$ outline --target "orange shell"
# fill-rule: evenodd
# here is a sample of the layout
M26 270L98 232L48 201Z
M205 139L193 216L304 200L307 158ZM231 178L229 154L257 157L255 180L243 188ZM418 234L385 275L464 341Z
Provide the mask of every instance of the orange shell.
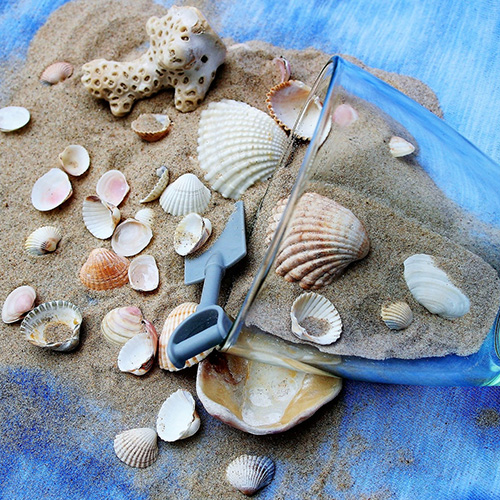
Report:
M53 85L61 82L65 80L70 77L73 73L74 68L70 63L61 61L62 62L57 62L50 65L43 71L40 77L40 81L48 84Z
M80 279L85 286L93 290L107 290L123 286L124 284L128 283L128 274L129 260L124 257L119 256L112 251L104 248L93 249L85 263L82 267L80 273Z

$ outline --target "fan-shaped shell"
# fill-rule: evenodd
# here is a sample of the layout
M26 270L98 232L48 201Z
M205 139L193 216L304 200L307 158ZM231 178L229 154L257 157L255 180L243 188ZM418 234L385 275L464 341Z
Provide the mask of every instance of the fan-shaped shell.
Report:
M75 176L79 176L88 170L90 163L90 157L88 151L83 146L77 145L68 145L59 156L60 162L64 170L69 174Z
M154 211L149 208L145 208L140 210L135 214L135 220L140 222L150 227L151 228L153 227L154 215Z
M118 255L125 256L132 256L141 252L150 242L153 236L151 227L135 219L128 219L117 226L111 240L111 245L113 249Z
M415 300L432 313L451 320L462 316L469 312L470 308L470 301L450 280L447 274L436 265L431 255L424 254L415 254L408 258L404 262L404 275L407 285Z
M128 273L129 261L125 257L119 256L112 251L103 248L99 248L91 251L90 255L80 271L80 278L83 284L88 288L95 290L107 290L123 286L128 282Z
M157 442L157 434L155 430L150 428L137 428L125 431L117 435L114 440L114 450L117 457L126 464L132 467L144 468L149 466L156 461L159 452Z
M43 226L30 234L26 240L24 246L28 253L35 255L43 255L47 253L54 252L56 249L58 244L62 237L61 231L57 228L53 226Z
M65 80L70 77L73 73L74 68L69 62L60 61L52 64L47 67L42 73L40 77L40 81L47 84L52 85L59 83Z
M53 168L36 181L33 187L31 195L31 200L34 207L40 211L49 211L59 206L71 196L72 192L72 186L67 174L59 168Z
M156 289L159 284L159 272L154 257L150 255L143 255L137 257L131 261L128 272L129 280L131 287L136 290L145 291L151 291Z
M363 225L351 211L332 200L316 193L305 193L299 200L295 208L286 236L282 242L276 261L276 273L290 282L298 282L302 288L315 290L331 283L351 262L361 259L367 255L370 245L367 233ZM288 199L283 199L276 205L269 219L267 234L267 242L271 239L278 223L285 209Z
M96 192L100 199L108 203L117 207L124 199L130 189L124 174L117 170L109 170L98 181L96 188Z
M241 455L230 463L226 470L226 479L232 486L246 495L252 495L269 484L273 480L275 471L275 466L273 461L269 457L263 456Z
M141 200L140 199L140 203L146 203L158 199L162 193L163 193L169 182L169 177L170 175L168 169L165 167L161 167L157 170L157 174L159 174L159 179L151 191L146 197Z
M415 147L409 142L402 138L397 136L392 136L389 143L390 152L393 157L402 157L410 154L415 151Z
M26 313L32 309L36 298L36 291L30 286L24 285L13 290L7 297L2 308L2 321L7 324L16 322L22 318Z
M401 330L406 328L413 322L413 314L408 304L402 300L384 305L381 309L381 318L389 329L394 330Z
M192 212L203 213L208 206L211 196L210 190L193 174L188 173L181 176L174 182L167 187L160 198L160 204L165 212L175 216L183 216Z
M84 223L86 227L93 236L100 239L108 239L113 233L116 226L120 220L121 215L118 208L102 200L96 196L89 196L84 199L82 212Z
M121 349L118 358L118 368L123 372L128 372L138 376L142 376L150 370L154 362L154 358L157 350L158 339L156 331L153 324L143 318L143 331L135 335L126 342Z
M149 142L154 142L159 140L168 134L171 122L168 116L164 114L155 114L148 113L144 114L141 114L136 120L131 123L132 130L141 138Z
M29 122L30 118L30 112L26 108L17 106L8 106L0 109L0 131L5 132L11 132L19 129L25 126Z
M238 199L244 191L258 181L263 181L269 178L277 166L287 146L287 135L267 114L242 102L227 100L210 104L201 114L198 133L198 159L201 167L205 172L205 178L214 190L218 191L224 197Z
M127 306L113 309L106 314L102 320L101 325L101 330L105 338L114 345L123 345L130 339L144 330L144 318L140 309L134 306Z
M57 351L69 351L73 349L78 345L80 328L82 321L82 316L77 306L69 302L60 300L43 303L27 314L22 323L20 328L26 339L31 343L40 347L46 348Z
M182 256L185 256L195 252L203 246L210 236L212 231L212 225L209 219L202 217L194 212L186 216L180 221L175 230L174 237L174 248L177 253Z

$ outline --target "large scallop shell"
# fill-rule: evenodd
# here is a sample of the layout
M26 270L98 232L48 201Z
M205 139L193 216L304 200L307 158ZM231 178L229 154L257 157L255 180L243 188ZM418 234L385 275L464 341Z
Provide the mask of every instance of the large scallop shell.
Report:
M177 253L182 256L185 256L195 252L203 246L210 236L212 231L212 225L209 219L202 217L194 212L186 216L180 221L175 230L174 237L174 248Z
M129 261L125 257L119 256L112 251L104 248L99 248L91 251L87 260L80 270L80 278L83 284L88 288L95 290L107 290L123 286L128 282L128 273Z
M109 170L100 178L96 186L96 192L100 199L105 201L108 203L117 207L124 199L130 189L124 174L117 170Z
M153 236L153 234L150 226L132 218L126 220L118 225L115 230L111 240L111 245L113 249L118 255L125 256L133 256L141 252L150 242Z
M183 216L192 212L203 213L208 206L211 196L210 190L193 174L188 173L181 176L174 182L167 187L160 198L160 204L165 212L175 216Z
M131 261L128 271L129 281L132 288L141 291L151 291L156 289L159 284L159 271L154 257L150 255L141 255Z
M267 114L242 102L227 100L210 104L201 114L198 135L198 157L201 169L206 172L205 177L213 189L219 192L224 197L238 199L244 191L258 181L264 181L271 176L278 164L287 146L287 135Z
M143 331L135 335L126 342L121 349L118 358L118 368L123 372L128 372L138 376L142 376L150 370L154 362L154 358L157 350L158 338L156 331L152 323L144 319L142 321L143 327Z
M394 330L401 330L406 328L413 322L413 314L408 304L403 301L398 301L384 305L381 309L381 318L389 329Z
M40 347L46 348L57 351L69 351L73 349L78 345L80 328L82 321L82 317L81 313L77 307L69 302L61 300L57 300L41 304L30 312L24 319L20 326L21 331L29 342Z
M36 291L30 286L24 285L13 290L7 297L2 308L2 321L7 324L16 322L22 318L26 313L32 309L36 298Z
M64 170L69 174L75 176L80 176L86 171L87 171L90 165L90 157L88 152L82 145L68 145L59 156L60 162Z
M74 68L69 62L59 61L61 62L56 62L48 66L42 73L40 77L40 81L47 84L52 85L59 83L65 80L70 77L73 73Z
M351 211L332 200L316 193L305 193L297 203L286 236L282 242L276 261L276 273L290 282L298 282L302 288L315 290L331 283L351 262L361 259L367 255L370 245L366 231L363 225ZM282 199L275 207L269 219L266 241L270 241L289 199Z
M270 458L263 456L241 455L230 463L226 470L226 478L231 485L246 495L252 495L269 484L274 479L275 467L274 463Z
M40 211L49 211L59 206L71 196L72 192L72 186L67 174L62 170L57 168L53 168L36 181L33 187L31 195L31 200L34 207Z
M106 314L102 320L101 325L101 330L105 338L114 345L123 345L130 339L144 330L144 318L140 309L134 306L127 306L113 309Z
M126 464L132 467L144 468L149 466L156 461L159 452L157 442L157 434L155 430L150 428L137 428L122 432L115 437L114 442L114 450L117 457Z
M0 109L0 131L5 132L11 132L19 129L25 126L29 122L30 118L30 112L26 108L17 106L8 106Z
M461 317L470 311L470 301L450 280L448 276L443 270L439 269L430 255L424 254L415 254L408 258L404 262L404 277L408 287L414 298L418 302L431 312L449 320Z
M43 226L30 234L26 240L24 246L28 253L35 255L42 255L53 252L56 250L58 244L62 237L61 231L57 228L53 226Z
M167 186L169 182L169 170L165 167L161 167L156 171L159 178L155 185L148 195L144 198L140 200L140 203L146 203L158 199L164 191Z
M171 122L168 116L164 114L157 114L145 113L147 114L142 114L130 124L132 129L140 138L149 142L154 142L159 140L168 134Z
M85 198L82 209L84 224L91 234L97 238L104 239L110 238L114 231L116 226L120 220L121 215L119 209L113 205L101 200L99 197L91 195Z

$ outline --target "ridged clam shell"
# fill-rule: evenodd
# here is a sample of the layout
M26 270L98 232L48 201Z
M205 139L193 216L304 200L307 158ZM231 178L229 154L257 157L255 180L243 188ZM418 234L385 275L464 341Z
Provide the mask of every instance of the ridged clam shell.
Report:
M132 306L114 308L106 314L102 320L101 325L101 330L105 338L114 345L123 345L130 339L144 330L143 317L141 310L138 307Z
M120 220L121 215L118 208L102 200L96 196L89 196L84 199L82 212L84 223L86 227L93 236L100 239L106 239L112 236L116 226Z
M181 176L174 182L167 187L160 198L160 204L165 212L175 216L183 216L192 212L203 213L208 206L211 196L210 190L193 174L188 173Z
M154 142L159 140L168 134L171 122L168 116L163 114L157 114L145 113L147 114L142 114L130 124L132 129L139 137L149 142Z
M70 63L62 61L56 62L48 66L42 73L40 77L40 81L47 84L52 85L59 83L69 78L73 74L74 68Z
M146 203L158 199L164 191L168 184L170 175L168 169L164 168L160 175L158 180L150 193L144 198L139 203Z
M83 146L77 145L68 145L59 156L60 162L64 170L69 174L75 176L80 176L86 171L87 171L90 165L90 157L88 151Z
M27 252L33 255L37 255L37 256L52 252L56 250L58 244L62 237L61 231L57 228L53 226L43 226L30 234L27 238L24 246Z
M431 312L449 320L461 317L470 311L470 301L450 280L447 274L436 265L431 255L423 254L415 254L408 258L404 262L404 276L408 287L414 298L418 302Z
M68 301L58 300L41 304L30 312L26 316L21 324L21 332L29 342L40 347L58 351L69 351L73 349L78 345L80 328L82 321L82 317L81 313L77 307Z
M138 376L142 376L150 370L154 362L154 358L157 350L158 338L155 328L149 321L142 319L143 331L135 335L126 342L121 349L118 358L118 368L123 372L128 372Z
M398 301L382 306L381 311L381 318L389 329L394 330L401 330L406 328L413 322L413 314L408 304L403 301Z
M36 298L36 291L30 286L24 285L13 290L7 297L4 302L2 309L2 321L7 324L16 322L22 318L26 313L32 309Z
M210 236L212 231L212 225L209 219L202 217L194 212L186 216L180 221L175 230L174 237L174 248L177 253L182 256L185 256L195 252L203 246Z
M18 106L8 106L0 109L0 131L5 132L11 132L19 129L25 126L30 120L30 112L26 108Z
M117 435L114 440L114 450L117 457L126 464L132 467L144 468L149 466L156 461L159 452L157 442L157 434L155 430L150 428L137 428L125 431Z
M117 226L113 234L111 241L111 245L116 254L122 256L132 256L139 253L148 246L153 236L153 234L150 226L134 219L127 219Z
M123 173L117 170L109 170L98 180L96 187L96 192L100 199L114 206L118 207L125 197L130 189L126 179Z
M281 245L280 250L276 258L276 273L290 282L297 282L302 288L315 290L331 283L349 264L366 256L370 246L368 236L363 225L351 211L332 200L316 193L305 193L298 201L289 225L289 230ZM276 205L269 219L266 241L270 241L289 199L283 199Z
M87 260L80 270L80 279L85 286L93 290L107 290L123 286L128 282L128 273L129 261L125 257L119 256L112 251L102 248L91 250L91 252Z
M287 146L288 137L272 118L265 113L242 102L226 100L210 104L201 114L198 133L198 159L201 167L205 172L205 178L216 191L226 198L238 199L254 182L267 180L276 168Z
M274 463L269 457L263 456L241 455L230 463L226 470L226 479L232 486L246 495L252 495L269 484L273 480L275 472L275 467Z
M323 296L313 292L301 294L293 303L291 310L292 332L302 339L307 340L322 345L327 345L333 343L340 337L342 330L342 322L339 313L333 304Z
M155 215L153 210L149 208L145 208L140 210L135 214L134 219L148 226L152 229Z
M402 138L397 136L392 136L389 143L390 152L393 157L402 157L410 154L415 151L415 147L409 142Z
M31 195L31 200L34 207L40 211L49 211L59 206L71 196L72 192L72 186L67 174L62 170L57 168L53 168L36 181L33 187Z
M159 271L154 257L150 255L142 255L133 259L130 264L128 271L129 281L132 288L141 291L151 291L156 289L159 284Z

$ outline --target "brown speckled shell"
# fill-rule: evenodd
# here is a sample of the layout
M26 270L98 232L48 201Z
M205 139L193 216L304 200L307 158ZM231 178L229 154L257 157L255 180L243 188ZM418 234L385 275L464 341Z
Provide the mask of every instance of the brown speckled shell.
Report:
M129 260L124 257L119 256L112 251L103 248L93 249L85 263L82 267L80 273L80 279L85 286L93 290L107 290L123 286L128 282L128 274Z

